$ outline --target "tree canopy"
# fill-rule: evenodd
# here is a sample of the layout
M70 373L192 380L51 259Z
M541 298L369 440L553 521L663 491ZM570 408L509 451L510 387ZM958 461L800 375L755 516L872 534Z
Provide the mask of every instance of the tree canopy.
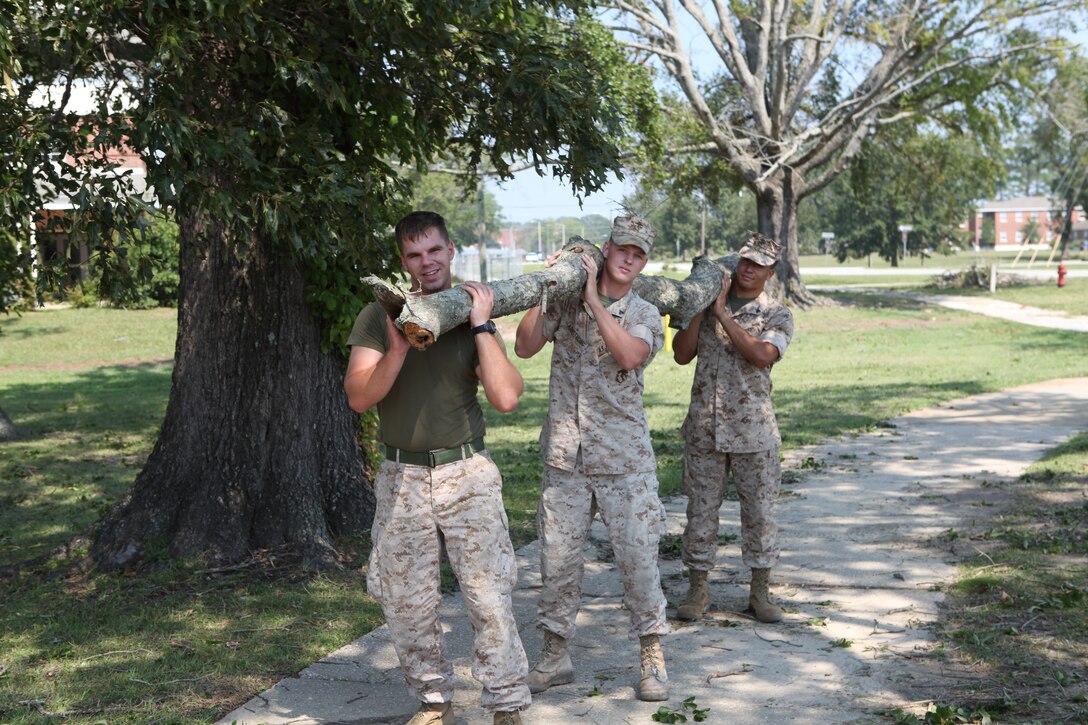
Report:
M417 3L355 2L337 6L292 2L155 4L90 2L78 8L7 0L13 21L5 35L11 52L0 56L8 86L5 101L5 188L19 192L5 194L4 229L26 224L51 186L79 195L78 204L90 212L69 220L96 242L121 229L137 229L140 212L110 174L90 175L92 165L102 169L106 150L124 145L145 150L149 178L163 205L191 204L244 230L271 235L322 270L330 253L377 271L392 260L387 224L405 210L410 194L406 172L420 168L439 154L458 160L470 172L480 162L502 174L514 157L548 162L577 189L594 190L604 183L607 170L619 168L617 141L651 111L649 85L624 72L623 56L606 31L586 16L574 22L580 3ZM93 78L93 113L76 113L62 106L66 84ZM49 154L82 159L81 173L41 163ZM51 102L31 111L37 89L61 83ZM96 245L103 263L119 260L108 244ZM78 130L90 127L96 132L90 142ZM106 199L110 208L93 208Z
M1072 211L1076 207L1088 208L1088 59L1078 53L1073 53L1058 62L1052 79L1041 98L1042 102L1034 117L1038 120L1031 129L1039 162L1050 169L1048 191L1055 204L1055 211L1060 213L1061 259L1067 251L1072 231Z
M670 111L680 119L669 127L699 128L697 149L727 164L757 198L759 231L778 239L787 251L778 266L778 277L790 297L799 303L810 301L797 269L797 205L824 188L850 165L873 135L901 121L924 119L944 126L991 134L1009 109L997 92L1011 90L1031 77L1031 58L1055 45L1053 22L1085 7L1082 0L1041 3L1031 0L1009 0L981 4L967 1L845 0L795 2L754 0L707 5L696 0L610 0L616 12L614 27L630 46L655 59L686 102ZM713 61L696 65L695 52Z
M877 254L897 266L903 254L901 226L909 226L906 243L908 253L948 252L967 245L968 241L959 226L972 215L977 201L991 195L1004 170L1000 156L988 153L976 139L902 125L885 134L876 142L868 144L846 173L824 191L817 203L825 229L834 233L835 254L840 259Z
M106 518L91 554L104 566L126 566L142 557L150 542L161 542L174 554L201 552L222 560L239 559L255 548L288 544L301 547L311 561L330 562L333 536L366 528L372 507L352 416L342 396L339 348L366 296L360 280L364 273L386 274L397 261L389 224L409 208L412 176L440 154L457 159L470 172L481 164L503 173L514 158L552 164L574 187L595 190L620 166L618 140L654 114L649 77L627 65L621 48L579 2L383 2L360 0L335 5L285 0L251 3L216 0L164 4L94 0L76 5L1 0L7 22L0 33L0 66L4 79L0 123L5 153L0 166L0 229L19 242L41 203L63 191L75 208L57 221L88 244L95 264L129 264L130 241L146 226L147 205L125 187L132 180L111 167L109 151L123 147L141 152L158 202L176 213L180 261L179 330L172 390L159 441L129 495ZM88 81L90 108L71 108L71 89Z

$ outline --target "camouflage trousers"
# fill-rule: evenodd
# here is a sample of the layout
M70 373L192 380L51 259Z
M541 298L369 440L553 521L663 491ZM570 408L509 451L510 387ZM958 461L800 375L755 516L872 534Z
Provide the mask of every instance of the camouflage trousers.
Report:
M574 635L576 617L581 601L585 546L594 514L598 509L607 528L624 588L624 604L630 615L630 634L632 638L652 634L667 634L666 602L661 589L658 562L658 544L664 528L664 510L657 493L658 484L655 472L614 475L587 475L582 472L580 458L576 471L567 471L545 465L537 521L542 546L541 569L543 584L538 606L538 620L541 627L566 639Z
M449 702L453 694L453 669L443 652L442 631L437 612L440 602L440 531L475 634L471 674L482 684L481 706L488 711L523 709L532 701L524 680L529 668L512 610L511 592L516 583L516 565L501 496L501 476L486 450L467 460L431 468L383 461L375 480L376 510L372 531L373 544L367 578L369 592L381 603L409 691L422 702Z
M751 568L773 568L778 561L780 553L777 540L777 526L774 519L774 506L780 490L781 472L777 449L751 453L729 453L695 450L685 445L684 457L683 490L688 499L687 519L682 542L682 560L690 570L711 571L715 565L718 545L719 511L727 489L728 473L732 472L740 504L742 562Z

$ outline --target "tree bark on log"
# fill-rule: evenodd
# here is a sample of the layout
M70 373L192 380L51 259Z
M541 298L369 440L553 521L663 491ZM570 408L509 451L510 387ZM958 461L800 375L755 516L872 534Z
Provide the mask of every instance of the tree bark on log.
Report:
M645 300L656 306L661 314L670 316L669 327L680 330L686 329L694 316L708 307L720 295L725 273L731 274L735 269L739 258L736 252L715 260L703 255L698 256L693 260L691 273L682 281L659 275L639 275L633 286L635 292Z
M286 260L270 238L238 239L221 223L198 212L179 213L181 233L179 323L171 394L157 443L128 494L105 516L90 555L103 570L119 569L138 563L150 550L165 549L173 556L204 555L210 563L232 563L248 558L254 550L286 546L300 552L309 566L335 566L338 562L332 539L339 534L360 534L370 526L375 502L357 437L358 419L348 408L342 390L342 360L322 350L323 330L308 310L303 272Z
M555 264L546 269L491 283L494 294L493 317L502 317L540 305L544 307L580 296L585 285L585 273L581 261L582 252L594 255L599 267L603 266L603 255L597 246L579 237L572 237L563 248ZM413 348L424 351L443 334L468 320L471 303L470 295L459 287L428 295L413 292L371 276L363 280L372 286L376 297L396 326L404 332ZM685 329L693 317L711 304L720 292L725 269L735 270L738 255L731 254L715 261L701 255L694 260L691 274L683 281L655 275L640 275L632 287L638 295L658 308L662 315L670 315L670 328Z
M374 288L376 298L399 329L403 331L413 348L424 351L443 334L468 320L472 297L460 286L429 295L409 291L371 276L363 280ZM585 274L580 257L585 252L595 255L600 265L604 259L595 245L575 236L563 247L555 265L542 270L489 284L494 292L493 317L501 317L540 305L546 306L555 301L561 301L580 294L585 284Z

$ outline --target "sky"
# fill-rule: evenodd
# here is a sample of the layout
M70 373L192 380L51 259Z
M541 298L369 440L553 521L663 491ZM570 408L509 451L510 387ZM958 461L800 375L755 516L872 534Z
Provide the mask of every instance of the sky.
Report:
M622 202L624 195L634 191L633 185L628 181L613 180L601 191L585 198L581 209L569 185L550 176L540 177L531 169L516 173L514 179L501 183L490 178L487 183L487 190L495 196L505 218L511 222L520 223L566 216L580 217L596 213L610 219L622 213Z

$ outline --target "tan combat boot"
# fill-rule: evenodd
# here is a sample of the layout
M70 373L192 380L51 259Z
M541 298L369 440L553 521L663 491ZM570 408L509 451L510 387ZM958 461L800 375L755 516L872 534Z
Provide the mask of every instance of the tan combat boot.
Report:
M663 701L669 698L668 679L663 652L658 635L647 635L639 638L640 642L640 656L641 676L637 698L644 701Z
M520 716L520 711L498 711L493 714L493 725L522 725L522 720Z
M422 703L419 711L408 721L407 725L454 725L455 718L451 702L444 703Z
M570 658L566 639L544 629L544 644L540 660L528 674L525 681L531 693L536 694L542 692L555 685L568 684L574 681L573 667Z
M677 609L677 617L682 620L691 621L698 620L709 607L710 600L707 581L708 571L689 570L689 588L684 600Z
M783 610L770 600L769 594L770 568L753 568L752 573L749 602L749 606L754 612L758 621L766 623L780 622L783 618Z

